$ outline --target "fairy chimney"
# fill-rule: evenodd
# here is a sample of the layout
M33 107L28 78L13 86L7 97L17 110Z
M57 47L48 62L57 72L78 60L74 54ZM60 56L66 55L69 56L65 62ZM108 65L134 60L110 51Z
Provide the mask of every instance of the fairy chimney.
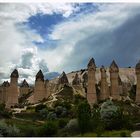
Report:
M106 71L103 65L100 69L101 73L101 87L100 96L100 100L104 100L108 98L109 98L109 89L107 81L107 79Z
M72 85L80 85L80 79L78 75L78 73L76 73L74 78L72 82Z
M19 93L18 86L18 81L19 75L17 70L15 69L11 74L10 79L11 77L10 82L9 93L8 91L7 95L6 99L7 97L6 101L7 99L6 103L6 107L9 108L17 104L18 104L18 97Z
M137 81L136 90L136 100L135 98L136 103L140 103L140 61L136 64L135 68Z
M89 62L87 68L88 66L88 80L87 95L87 100L91 107L93 106L93 104L97 102L96 88L95 85L95 75L96 67L94 59L92 58Z
M68 84L69 83L68 80L67 76L64 71L63 72L60 76L58 80L58 85Z
M29 85L25 79L24 79L20 87L20 96L22 96L24 94L28 94L30 90Z
M10 85L8 81L4 81L1 87L2 92L1 92L0 96L0 100L2 103L6 103L7 101L7 97L9 90Z
M36 103L44 99L45 98L47 98L46 86L44 80L44 76L41 70L39 70L39 71L36 75L35 85L34 92L34 103Z
M112 98L115 99L115 100L120 98L119 91L119 84L118 80L119 76L119 69L115 61L113 60L110 66L110 77L111 87L110 88L111 92L110 90Z

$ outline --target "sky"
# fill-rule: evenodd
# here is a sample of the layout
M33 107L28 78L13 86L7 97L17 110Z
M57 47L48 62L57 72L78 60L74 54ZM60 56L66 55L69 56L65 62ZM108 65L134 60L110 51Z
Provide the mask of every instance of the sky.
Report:
M44 73L45 77L49 79L57 76L64 71L67 73L72 71L86 68L89 59L93 57L98 68L102 65L108 68L112 61L115 60L119 67L134 67L140 59L140 3L135 4L131 3L66 3L0 3L0 78L0 83L9 79L10 74L15 68L18 69L20 77L18 82L20 82L25 78L30 83L34 83L36 73L41 69Z

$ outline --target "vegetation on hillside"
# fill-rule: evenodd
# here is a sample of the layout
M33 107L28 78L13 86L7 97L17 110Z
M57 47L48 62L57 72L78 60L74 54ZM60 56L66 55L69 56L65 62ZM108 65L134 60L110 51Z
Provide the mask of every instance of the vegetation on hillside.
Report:
M95 105L91 108L84 97L79 94L74 94L72 87L65 85L62 90L58 93L58 99L53 102L52 106L49 106L49 104L45 104L42 102L35 106L29 105L26 110L19 113L13 114L6 109L4 104L0 104L0 117L5 120L0 123L0 135L5 137L12 136L33 137L37 136L42 137L54 137L59 136L63 137L65 136L69 137L70 136L77 137L84 136L88 137L89 136L101 137L108 136L117 137L115 136L121 137L130 136L130 133L135 130L135 123L139 123L140 121L139 117L140 113L140 108L131 100L119 101L113 100L109 100L102 101ZM130 91L130 96L132 99L135 94L135 86Z

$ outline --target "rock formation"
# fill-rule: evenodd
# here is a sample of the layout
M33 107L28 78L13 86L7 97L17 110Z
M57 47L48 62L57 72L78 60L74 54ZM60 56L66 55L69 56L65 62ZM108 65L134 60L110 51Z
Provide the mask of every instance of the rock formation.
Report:
M101 83L100 94L100 98L98 99L103 100L104 100L108 98L109 98L110 94L109 96L109 89L107 81L106 71L103 65L100 69L101 73Z
M7 95L9 91L9 87L10 85L8 81L4 81L1 87L0 88L0 101L1 103L5 103L7 100Z
M93 57L89 62L87 68L88 66L88 80L87 95L87 100L91 107L93 106L93 104L97 102L96 88L95 85L95 75L96 67Z
M136 64L135 68L137 80L136 91L136 100L135 98L136 103L140 103L140 61Z
M74 78L72 82L72 85L80 85L80 79L77 73L76 73Z
M6 107L9 108L17 104L18 104L18 97L19 93L18 86L18 81L19 75L17 70L15 69L11 74L10 79L11 77L10 82L10 88L9 86L7 96L6 99L7 97L5 104L6 102Z
M30 90L30 89L29 85L25 79L24 79L20 87L20 96L22 96L24 94L28 94Z
M60 85L69 84L69 82L67 76L64 71L63 72L60 76L58 80L58 84Z
M110 86L111 97L114 99L119 99L120 97L119 93L120 95L119 90L119 84L118 80L119 76L119 69L115 61L113 59L113 61L110 66L110 76L111 88Z
M82 77L83 81L83 83L87 83L88 81L88 76L87 72L85 72Z
M47 98L47 90L46 85L44 81L44 76L41 70L39 70L39 71L36 75L35 85L34 90L34 103L36 103L44 99L45 98Z

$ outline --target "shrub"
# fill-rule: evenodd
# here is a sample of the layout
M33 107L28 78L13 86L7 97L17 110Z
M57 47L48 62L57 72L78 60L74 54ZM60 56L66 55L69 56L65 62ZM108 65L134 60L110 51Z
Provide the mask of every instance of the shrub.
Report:
M64 107L68 110L72 109L71 108L71 103L67 101L63 101L57 100L54 105L54 108L58 106L60 106Z
M101 106L101 110L100 111L101 117L105 124L106 129L118 129L125 128L130 129L132 127L132 123L130 117L127 115L123 114L123 109L115 105L114 104L112 101L108 101L104 102Z
M61 106L57 106L55 109L55 114L56 112L57 117L65 117L67 114L67 109L66 108Z
M39 111L40 116L44 119L47 118L47 117L49 113L47 109L45 108L43 108L43 109Z
M0 135L6 137L10 137L19 136L19 132L20 132L18 128L15 127L17 126L13 126L9 125L9 127L3 120L1 121L0 122Z
M126 137L126 135L127 137L126 132L121 132L120 135L122 137Z
M78 106L78 111L77 109L78 117L78 122L81 133L82 134L86 132L90 129L90 125L91 113L90 107L88 103L86 102L82 102L84 103L80 103Z
M47 137L55 136L57 132L58 128L57 123L53 121L54 122L51 121L49 121L43 125L40 130L40 136L49 136Z
M23 134L25 137L32 137L38 135L36 134L37 132L36 133L37 129L33 126L28 125L30 126L26 127L28 126L22 126L22 129L24 129Z
M38 112L43 109L46 108L46 105L40 104L35 107L35 112Z
M58 122L59 129L60 128L64 128L66 125L68 121L65 119L60 119Z
M71 119L67 124L65 127L65 130L71 134L75 134L79 132L79 128L78 121L77 119Z
M69 85L64 85L63 89L57 94L58 96L56 97L60 100L64 100L68 102L71 102L73 99L73 93L74 95L72 87L68 86Z
M52 112L49 112L47 116L47 119L50 120L55 120L57 117L56 113Z
M101 135L104 130L104 123L101 118L100 113L99 107L95 106L92 108L92 114L90 115L92 115L90 123L91 127L91 130L96 132L97 134L97 136L101 136Z
M55 109L55 111L58 117L62 114L63 110L63 107L61 106L57 106Z
M64 101L62 104L62 106L66 108L68 110L72 109L70 108L72 107L70 102Z
M75 96L74 94L74 104L80 104L78 103L82 102L86 100L85 97L81 96L80 94L76 94Z
M5 107L5 105L6 104L2 103L0 105L0 118L10 118L12 116L12 112L8 111Z

